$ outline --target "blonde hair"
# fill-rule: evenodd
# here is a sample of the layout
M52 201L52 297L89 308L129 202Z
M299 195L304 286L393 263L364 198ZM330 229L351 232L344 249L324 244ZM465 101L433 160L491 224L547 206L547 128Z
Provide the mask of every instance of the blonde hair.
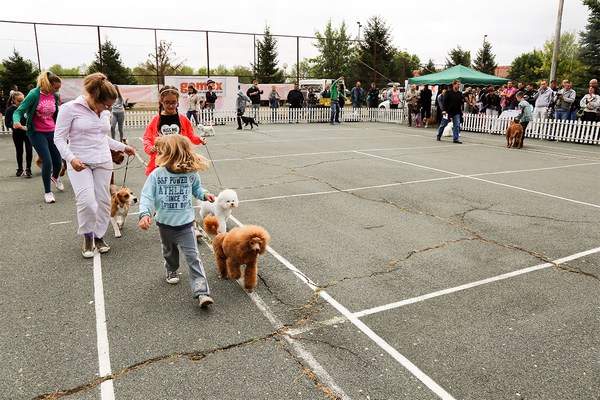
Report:
M158 137L155 144L157 150L156 165L166 167L170 172L178 174L209 169L209 163L207 159L196 153L192 148L192 143L187 137L175 134Z
M85 91L94 102L100 103L104 103L109 100L116 100L118 96L118 93L114 86L103 73L98 72L89 75L85 77L83 82Z
M43 93L49 93L54 92L54 84L62 82L59 77L50 71L44 71L40 73L37 79L37 85Z

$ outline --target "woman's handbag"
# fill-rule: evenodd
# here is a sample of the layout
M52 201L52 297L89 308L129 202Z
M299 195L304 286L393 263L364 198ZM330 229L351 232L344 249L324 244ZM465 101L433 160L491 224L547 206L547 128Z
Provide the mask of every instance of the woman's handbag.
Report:
M585 110L583 107L581 108L577 111L576 116L579 118L583 117Z

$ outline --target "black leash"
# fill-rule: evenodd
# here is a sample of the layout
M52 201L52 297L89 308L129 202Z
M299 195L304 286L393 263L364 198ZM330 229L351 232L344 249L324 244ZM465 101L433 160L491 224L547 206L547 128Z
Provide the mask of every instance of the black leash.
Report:
M213 165L213 169L217 178L221 189L223 189L223 186L221 182L220 178L218 174L213 160L210 154L207 143L205 143L205 146L207 153L212 165Z
M126 177L127 177L128 167L130 163L131 155L128 155L127 158L127 162L126 162L124 175L122 187L123 188L125 187Z

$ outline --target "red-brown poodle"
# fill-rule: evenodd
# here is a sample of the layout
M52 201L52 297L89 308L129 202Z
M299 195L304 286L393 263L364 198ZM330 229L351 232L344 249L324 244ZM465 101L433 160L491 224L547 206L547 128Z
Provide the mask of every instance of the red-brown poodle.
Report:
M250 293L257 285L257 266L258 256L266 252L270 236L264 228L254 225L244 225L246 226L237 227L228 232L218 234L213 240L214 253L221 277L225 279L231 278L238 280L241 276L241 265L245 264L244 283L244 288Z

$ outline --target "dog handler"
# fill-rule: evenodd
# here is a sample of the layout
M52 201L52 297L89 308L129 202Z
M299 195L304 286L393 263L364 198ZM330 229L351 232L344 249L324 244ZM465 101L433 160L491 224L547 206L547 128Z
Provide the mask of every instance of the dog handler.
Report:
M112 156L110 150L124 151L129 155L135 155L135 149L110 137L110 109L118 97L118 92L103 73L95 73L85 77L83 82L85 94L62 106L57 119L54 138L54 143L67 163L67 172L76 197L78 226L78 233L83 235L82 255L86 258L94 257L94 248L100 253L106 253L111 249L103 239L110 220L110 194L109 187L113 166Z

